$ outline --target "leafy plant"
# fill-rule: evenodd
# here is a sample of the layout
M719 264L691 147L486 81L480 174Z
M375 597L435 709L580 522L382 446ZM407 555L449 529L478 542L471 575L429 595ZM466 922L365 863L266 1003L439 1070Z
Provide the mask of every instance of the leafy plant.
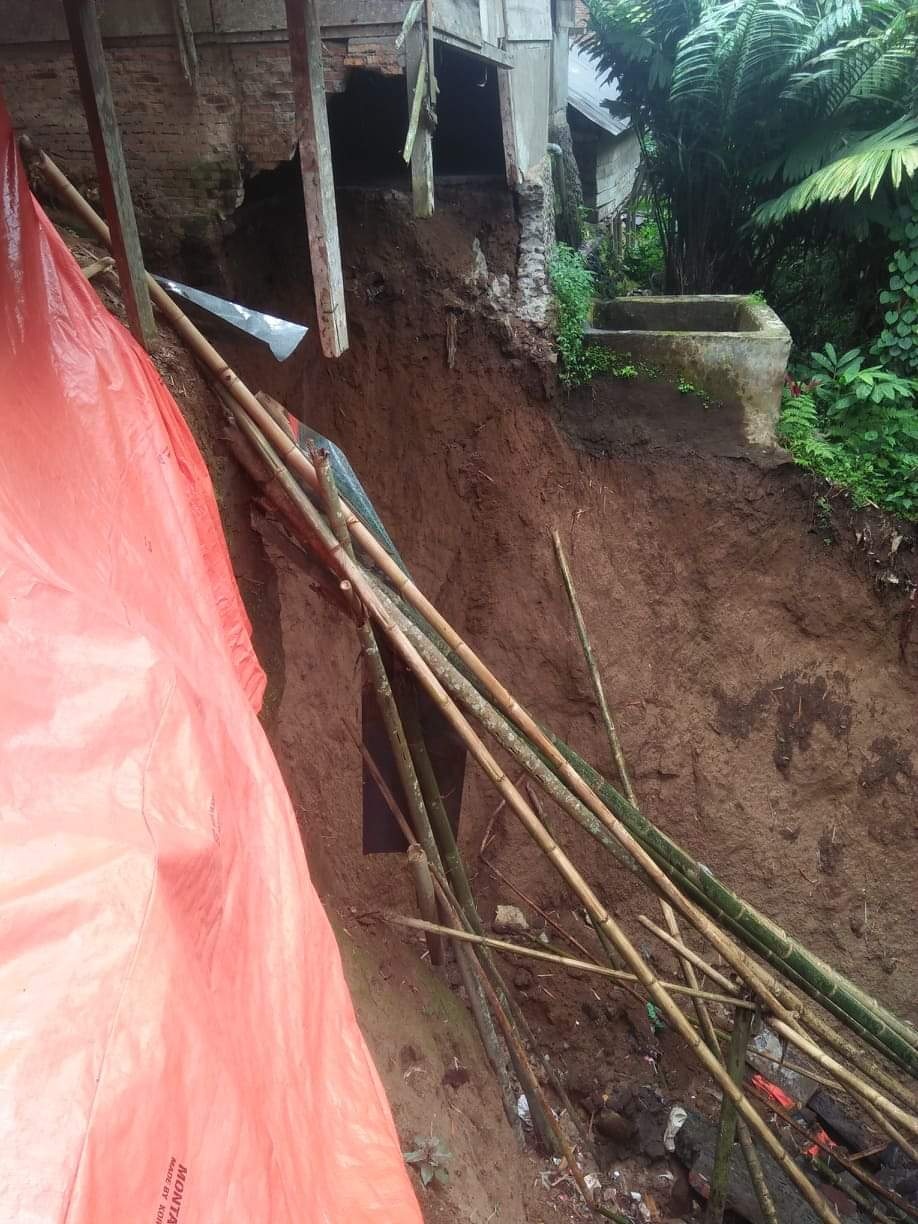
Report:
M444 1146L441 1140L434 1136L427 1137L416 1135L413 1140L415 1148L403 1154L406 1163L416 1166L423 1186L427 1187L433 1182L444 1185L449 1183L449 1172L445 1166L451 1158L451 1154Z
M848 489L857 504L871 503L906 516L918 513L918 380L906 378L880 365L866 366L860 348L839 355L830 343L822 351L811 354L811 364L799 381L792 382L786 390L778 431L799 464Z
M565 386L575 386L587 382L597 374L609 370L612 363L612 355L602 347L584 344L583 327L591 316L595 291L595 276L586 266L583 255L566 244L557 243L549 264L549 271L556 307L556 345L560 361L560 379Z
M899 244L889 264L890 278L888 289L880 293L880 301L885 307L883 331L871 349L872 354L886 360L896 369L912 375L918 375L918 193L907 204L899 209L898 223L891 232L891 239Z
M642 146L644 175L665 249L667 285L682 292L742 290L767 282L760 269L778 253L767 226L816 223L803 213L817 204L820 221L833 230L889 215L888 205L918 167L918 75L914 71L918 40L912 0L642 0L588 0L591 17L587 46L601 70L618 81L620 97L613 111L629 118ZM748 229L753 214L762 230Z
M665 255L661 230L656 220L650 215L631 235L625 245L621 260L624 275L635 287L659 290L663 284L665 269Z

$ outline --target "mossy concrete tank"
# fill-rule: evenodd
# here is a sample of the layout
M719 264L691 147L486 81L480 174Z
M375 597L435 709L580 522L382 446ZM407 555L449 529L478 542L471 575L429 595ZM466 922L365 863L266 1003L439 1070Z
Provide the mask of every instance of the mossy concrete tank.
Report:
M597 303L592 325L584 329L587 342L602 345L630 358L652 365L671 378L685 378L715 400L736 404L742 409L746 442L756 445L773 446L791 338L780 318L766 304L738 295L687 295L683 296L640 296L617 298Z

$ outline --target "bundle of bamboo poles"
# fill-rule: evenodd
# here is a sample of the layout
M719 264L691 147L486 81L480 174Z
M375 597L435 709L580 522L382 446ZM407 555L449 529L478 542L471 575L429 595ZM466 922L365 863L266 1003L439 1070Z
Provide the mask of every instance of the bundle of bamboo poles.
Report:
M535 1126L547 1150L566 1160L585 1200L600 1214L616 1216L593 1201L569 1133L552 1106L544 1080L573 1125L578 1121L552 1063L540 1057L523 1014L503 979L494 952L508 953L506 944L486 938L421 731L415 702L421 689L434 701L501 797L589 916L610 965L593 970L640 990L678 1033L722 1091L723 1105L708 1217L715 1224L722 1215L724 1177L736 1133L765 1219L777 1219L760 1166L759 1146L776 1161L821 1221L837 1221L836 1211L806 1175L744 1089L743 1072L751 1018L758 1013L783 1040L827 1073L830 1084L909 1155L918 1161L918 1095L906 1077L918 1076L918 1033L747 904L650 823L639 811L559 536L554 545L623 793L537 723L418 588L376 535L340 498L326 455L299 449L282 413L250 391L157 283L148 279L154 303L197 357L217 388L237 431L234 446L248 470L340 589L342 609L353 618L398 769L406 812L380 779L381 788L409 843L408 860L422 918L409 921L427 932L432 961L441 959L443 938L453 946L484 1046L501 1084L507 1118L517 1126L514 1079L526 1093ZM533 791L526 798L494 757L489 739L508 752L559 810L589 832L609 855L609 872L622 867L637 874L659 901L666 930L643 917L645 927L675 950L685 983L660 981L545 822ZM109 230L46 155L30 148L35 166L61 198L107 245ZM708 1008L713 1001L733 1011L729 1051L725 1057ZM707 959L687 946L679 922L686 922L710 951ZM388 671L379 649L380 634L388 643L397 668ZM732 977L710 966L711 953L723 960ZM720 989L702 990L699 973ZM694 1021L678 1004L690 999Z

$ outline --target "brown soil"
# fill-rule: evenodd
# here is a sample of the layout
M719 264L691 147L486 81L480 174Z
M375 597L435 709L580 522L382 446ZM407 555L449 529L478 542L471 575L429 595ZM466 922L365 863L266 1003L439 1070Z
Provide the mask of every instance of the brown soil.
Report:
M343 195L340 205L352 348L337 364L322 360L313 334L284 367L240 342L224 349L250 385L270 391L344 448L419 584L531 710L603 770L611 765L556 570L548 532L560 527L641 802L648 815L745 897L902 1014L917 1020L914 933L918 912L918 775L913 758L918 661L898 654L900 599L866 577L908 551L908 539L894 547L874 523L869 561L842 513L829 523L807 478L786 463L759 463L754 456L700 453L679 434L677 393L662 388L653 402L654 430L641 440L609 428L590 454L572 445L585 401L549 401L550 376L526 355L474 272L472 241L477 236L491 274L513 273L513 211L502 193L469 191L441 201L434 221L415 224L399 195ZM433 1128L454 1152L455 1183L442 1196L426 1195L430 1220L574 1220L570 1187L545 1194L535 1183L546 1161L521 1164L464 1011L419 960L420 941L361 920L382 905L412 911L410 889L397 856L361 856L361 766L346 729L358 726L358 650L352 631L275 532L252 533L248 520L249 485L224 455L204 389L175 384L211 461L241 585L271 682L266 722L300 816L310 867L336 919L357 1007L386 1084L403 1140ZM520 995L545 1047L569 1075L572 1094L592 1113L612 1104L648 1133L605 1151L607 1161L652 1196L660 1129L648 1091L710 1111L713 1100L669 1032L654 1037L647 1015L631 998L583 979L519 973ZM292 204L277 204L241 220L227 255L242 300L294 318L308 316L305 254ZM675 963L636 922L642 912L656 918L650 895L552 810L553 829L636 941L667 975ZM503 815L491 851L494 863L537 904L588 945L592 939L562 884L511 817ZM460 836L484 911L519 900L477 860L477 847L497 801L479 772L468 767ZM624 418L622 385L611 381L589 393L589 412L608 422ZM446 368L447 313L459 318L456 367ZM452 1088L443 1078L456 1065L471 1069L471 1081ZM659 1191L655 1219L683 1209Z

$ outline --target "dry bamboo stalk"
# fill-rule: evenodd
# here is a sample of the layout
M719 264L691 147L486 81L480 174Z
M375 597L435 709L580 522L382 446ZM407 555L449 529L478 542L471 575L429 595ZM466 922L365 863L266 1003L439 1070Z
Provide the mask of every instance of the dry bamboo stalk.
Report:
M451 936L471 943L475 943L495 950L559 965L573 972L585 972L623 982L639 982L635 974L532 947L521 945L468 931ZM661 984L672 993L719 1003L727 1007L755 1011L755 1004L735 997L722 995L679 983L660 980ZM440 925L425 920L387 913L386 920L398 925L424 931L433 930L439 934L448 934L447 930Z
M557 1146L567 1163L569 1169L587 1206L593 1206L593 1198L572 1148L547 1100L529 1061L528 1057L494 989L481 966L475 961L479 980L508 1045L513 1051L519 1068L524 1069L525 1078L523 1086L534 1119L534 1107L537 1102L552 1129Z
M496 1077L505 1115L521 1147L526 1141L517 1108L517 1098L510 1080L506 1056L502 1053L493 1017L488 1009L486 996L478 981L471 953L463 945L456 945L456 959L469 1002L485 1051Z
M430 872L427 857L422 847L416 843L408 845L407 858L415 887L420 912L428 922L436 922L437 908L433 882ZM442 940L438 939L433 945L428 939L428 946L432 965L442 965L444 960Z
M613 820L609 827L623 845L622 833L625 829L537 724L409 578L371 532L348 507L348 527L368 557L379 567L402 597L423 616L461 661L473 672L497 705L550 760L569 787L604 823ZM309 460L292 441L182 311L148 273L148 287L155 304L203 364L224 385L246 414L263 429L266 438L314 490L317 478ZM108 227L49 157L24 137L19 142L48 184L106 245L111 245ZM878 1017L880 1024L913 1047L918 1047L918 1033L827 966L820 967L833 975L833 994L841 987ZM774 924L758 916L788 947L793 941ZM851 1057L865 1074L872 1074L859 1051ZM847 1023L852 1021L849 1009L839 1006ZM886 1091L897 1091L891 1078L887 1076ZM746 981L763 986L760 975ZM836 1049L841 1038L833 1034Z
M617 843L610 842L608 832L547 768L521 735L514 731L425 635L401 610L384 587L370 575L369 579L389 615L447 686L544 788L559 805L609 850ZM745 982L752 987L768 1011L790 1023L796 1023L796 1014L857 1066L863 1073L881 1083L885 1089L911 1101L914 1095L865 1056L854 1044L838 1034L809 1006L772 974L752 961L751 957L713 924L712 920L679 892L677 886L665 874L659 890L676 901L679 908ZM646 853L639 847L637 854L643 866ZM651 859L656 874L662 874Z
M913 1134L918 1134L918 1119L903 1110L866 1084L844 1066L827 1055L812 1042L783 1021L774 1018L771 1025L775 1032L784 1037L815 1062L830 1072L834 1078L860 1095L864 1095L880 1112L884 1113Z
M294 432L283 406L278 401L268 394L262 391L257 391L255 397L260 404L268 411L276 422L284 431L292 441L296 441Z
M516 1107L516 1099L500 1056L499 1041L485 995L469 962L459 957L459 967L484 1048L497 1078L506 1115L514 1133L522 1134ZM348 728L354 741L393 815L406 838L410 836L410 828L406 819L371 755L359 738ZM468 922L444 874L434 867L429 868L445 915L458 915L460 926L451 928L462 933L462 924ZM544 1057L543 1063L550 1082L567 1108L573 1122L580 1130L574 1111L554 1066ZM552 1140L547 1121L537 1100L531 1106L532 1121L548 1151L552 1148ZM493 963L485 962L485 971L489 973L502 1001L513 1008L513 1001ZM517 1011L514 1019L520 1023L534 1050L534 1037L521 1012Z
M516 1135L522 1139L522 1132L516 1108L516 1097L509 1079L506 1062L501 1052L499 1038L483 992L469 963L459 958L458 962L473 1014L485 1052L495 1074L507 1120ZM411 841L412 833L408 822L370 753L358 735L348 726L347 729L367 766L390 811L407 840ZM439 893L448 899L444 909L448 918L450 914L447 879L427 863Z
M436 866L440 866L439 852L399 712L372 625L367 617L359 617L356 627L379 711L387 734L414 831L411 841L419 839L427 861ZM353 555L342 507L327 453L312 445L311 456L318 480L320 494L332 532L341 548ZM444 962L441 942L428 944L432 964L440 966Z
M735 984L704 961L704 959L683 943L667 932L663 930L644 915L640 915L638 921L664 943L675 951L681 960L689 962L722 988L727 994L734 994L738 992Z
M656 1004L750 1124L820 1218L828 1224L838 1224L837 1214L788 1157L779 1141L730 1078L716 1056L706 1046L569 858L546 830L405 634L398 628L363 571L343 549L253 421L240 409L236 419L247 434L258 434L263 451L271 458L271 465L314 532L321 537L324 547L334 554L339 574L349 580L369 613L378 621L397 651L456 730L495 787L508 798L508 804L532 838L609 937L618 953L639 979ZM671 883L647 855L652 870ZM640 854L645 854L626 830L622 830Z
M732 1100L724 1096L721 1106L719 1127L715 1150L705 1224L722 1224L724 1210L726 1203L728 1177L736 1130L737 1114ZM735 1015L732 1035L727 1057L727 1070L732 1080L738 1087L742 1085L746 1051L751 1030L752 1014L739 1011Z
M736 1118L737 1134L752 1184L765 1224L779 1224L773 1199L765 1178L760 1158L747 1124L742 1118ZM701 1031L709 1048L718 1058L722 1058L717 1032L705 1001L701 999L694 999L693 1004ZM677 916L670 906L661 899L662 911L671 935L683 943ZM680 957L680 964L686 984L697 989L699 984L694 965L686 958Z
M564 551L559 533L556 528L551 536L561 576L574 619L576 628L612 753L625 795L631 805L637 807L637 800L630 781L621 744L605 695L603 686L581 610L577 593Z

